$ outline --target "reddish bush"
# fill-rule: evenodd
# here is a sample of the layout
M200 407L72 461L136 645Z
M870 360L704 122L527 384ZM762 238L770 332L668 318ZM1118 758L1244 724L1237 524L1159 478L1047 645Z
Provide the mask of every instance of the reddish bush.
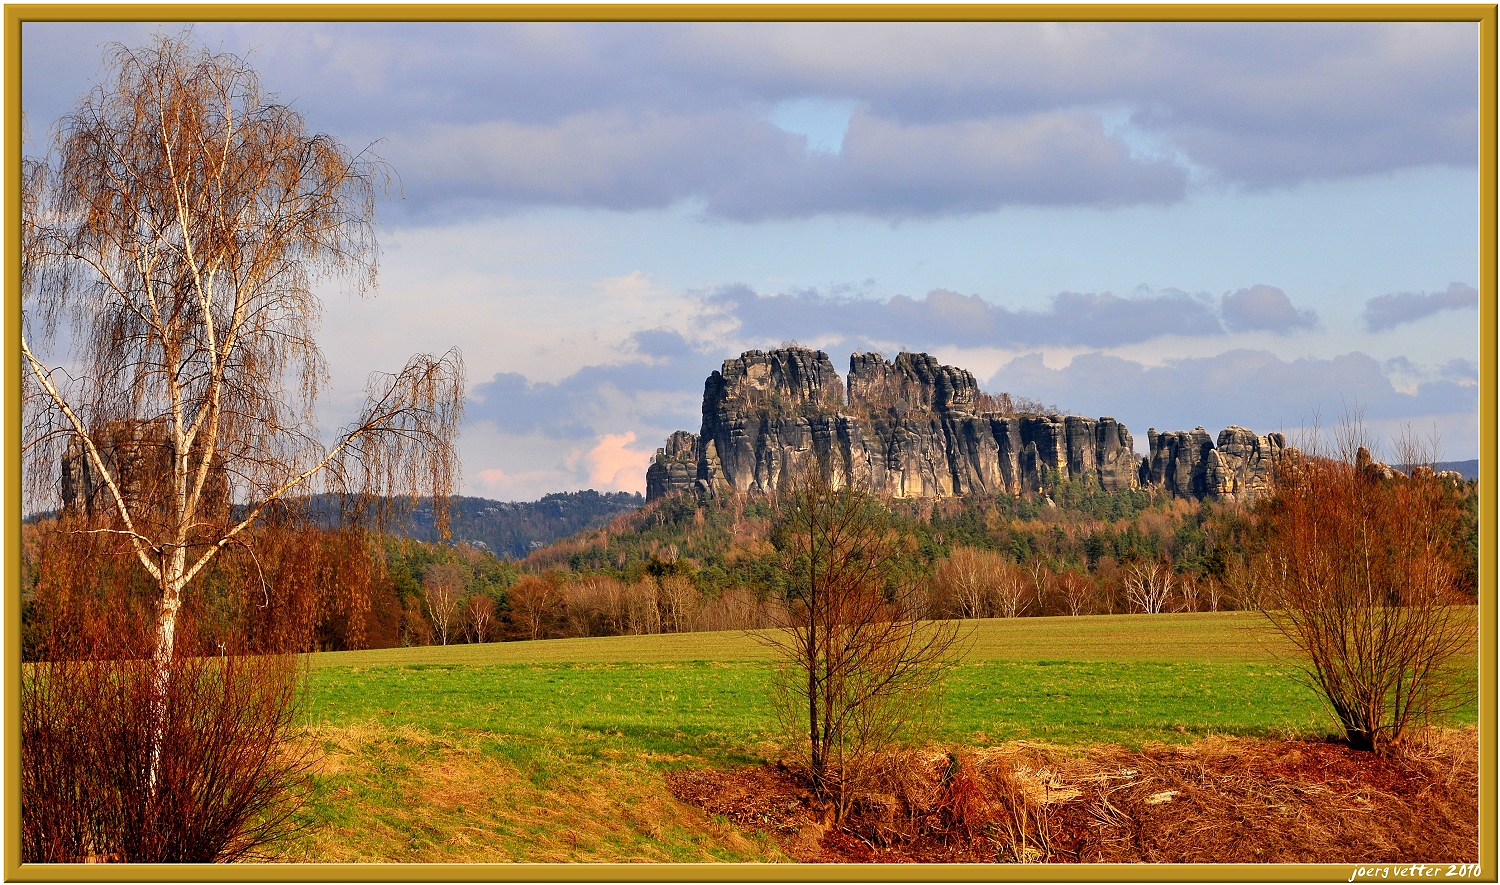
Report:
M164 675L151 655L152 633L120 618L100 618L80 622L72 632L55 634L45 642L43 660L23 667L21 690L21 821L23 862L208 862L247 859L289 830L309 759L289 741L302 695L302 666L292 654L248 655L243 648L206 649L181 643Z

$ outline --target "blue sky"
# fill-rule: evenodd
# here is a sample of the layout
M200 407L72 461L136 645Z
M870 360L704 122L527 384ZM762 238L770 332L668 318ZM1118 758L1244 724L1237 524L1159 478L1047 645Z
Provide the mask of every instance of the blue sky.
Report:
M249 54L266 87L304 112L310 127L381 154L401 177L399 191L380 205L381 288L373 300L329 293L321 338L333 378L321 414L329 433L354 414L367 373L398 368L408 353L461 347L469 370L468 420L462 441L466 493L512 500L568 489L643 490L646 460L672 429L698 429L703 377L729 356L790 341L825 348L842 373L853 350L923 350L974 372L984 386L1125 422L1143 447L1147 428L1297 430L1354 402L1377 434L1438 431L1445 458L1477 456L1477 26L1470 24L504 24L197 24L192 35L213 49ZM103 43L145 43L158 25L24 24L23 91L32 154L47 150L48 129L100 75Z

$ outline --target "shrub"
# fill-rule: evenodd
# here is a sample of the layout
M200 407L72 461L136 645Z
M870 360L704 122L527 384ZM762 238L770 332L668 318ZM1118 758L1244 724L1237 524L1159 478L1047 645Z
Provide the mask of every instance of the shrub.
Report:
M1472 641L1472 626L1463 609L1461 530L1462 512L1456 485L1418 467L1410 478L1370 461L1362 446L1354 459L1290 455L1278 466L1275 493L1261 505L1264 541L1246 579L1269 619L1306 656L1306 672L1328 700L1352 747L1378 751L1399 748L1409 728L1458 705L1465 690L1455 682L1453 663ZM1404 464L1420 463L1420 458L1406 457Z
M253 858L290 830L309 759L289 741L302 697L303 669L293 655L253 655L236 648L202 655L180 643L164 675L151 654L151 633L96 618L63 640L53 636L41 661L23 666L21 681L21 829L23 862L218 862Z
M957 622L916 620L919 604L914 583L904 580L900 562L907 554L898 534L890 529L888 512L868 494L848 486L832 488L823 471L813 469L796 478L784 492L775 534L789 586L784 629L765 635L781 659L778 693L785 722L797 734L812 792L842 821L870 772L872 763L902 742L922 720L940 686L942 673L958 638Z

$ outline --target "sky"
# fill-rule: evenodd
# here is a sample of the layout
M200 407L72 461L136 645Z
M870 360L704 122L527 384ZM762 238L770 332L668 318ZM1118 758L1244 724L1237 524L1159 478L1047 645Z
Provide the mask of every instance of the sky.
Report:
M320 339L332 378L318 415L328 438L356 415L368 373L398 370L410 354L461 348L468 373L462 493L511 501L567 490L642 491L649 458L674 429L698 430L704 378L727 358L792 342L825 350L842 376L854 351L922 351L973 372L983 387L1126 423L1144 454L1147 428L1299 432L1354 408L1388 442L1406 429L1439 441L1444 459L1478 457L1478 29L1473 23L238 23L203 23L190 36L213 50L247 55L267 90L303 113L309 127L384 158L397 177L378 207L381 283L373 298L327 291ZM183 26L142 23L26 23L21 31L29 155L48 151L51 125L103 76L107 43L139 45Z

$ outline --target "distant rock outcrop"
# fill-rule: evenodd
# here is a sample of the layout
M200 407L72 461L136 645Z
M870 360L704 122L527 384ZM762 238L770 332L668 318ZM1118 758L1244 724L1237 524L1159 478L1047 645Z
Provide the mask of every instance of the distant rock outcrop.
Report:
M127 505L159 508L168 500L175 450L166 420L160 418L152 420L116 420L108 422L92 433L100 457ZM105 481L89 457L82 437L74 434L70 439L61 459L60 493L63 511L79 514L115 513L117 505ZM209 471L200 498L200 511L206 513L227 507L229 498L228 477L217 459Z
M786 347L768 352L748 351L706 379L700 433L674 432L647 471L647 501L688 489L703 495L757 495L771 493L798 471L827 463L835 480L898 498L942 498L1003 493L1015 495L1037 492L1052 479L1091 479L1109 491L1156 485L1181 496L1248 499L1267 487L1274 458L1285 443L1278 433L1264 438L1236 426L1224 430L1218 451L1206 432L1150 434L1151 456L1143 461L1134 451L1131 433L1115 419L1057 415L1007 415L990 409L972 374L920 353L902 353L892 362L875 353L853 353L846 383L841 381L825 352Z
M1286 446L1284 436L1278 432L1260 436L1242 427L1232 425L1219 432L1217 446L1202 425L1190 432L1183 431L1159 433L1153 428L1148 430L1149 454L1141 466L1141 485L1160 487L1177 496L1205 499L1249 501L1268 490L1272 477L1272 469Z
M648 467L646 478L646 500L654 500L679 490L692 488L696 482L700 452L697 435L686 431L677 431L670 435L664 447L658 450L655 460Z

